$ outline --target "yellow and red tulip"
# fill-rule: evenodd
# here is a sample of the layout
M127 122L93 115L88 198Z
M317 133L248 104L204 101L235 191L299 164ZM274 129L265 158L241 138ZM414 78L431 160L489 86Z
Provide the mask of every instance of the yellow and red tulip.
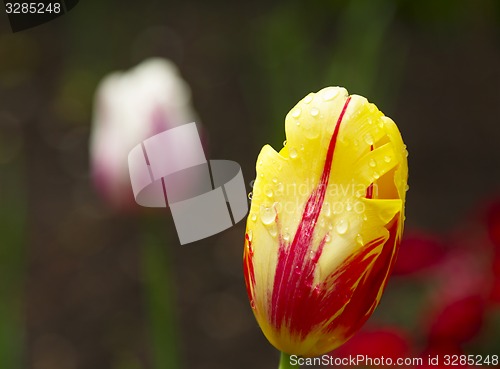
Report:
M371 315L379 302L396 258L403 230L405 196L408 172L406 147L394 122L361 96L351 95L342 87L330 87L308 95L287 114L285 121L286 141L279 153L268 145L264 146L258 156L251 208L247 223L244 252L244 271L247 289L254 315L268 340L278 349L285 353L308 357L320 355L331 351L349 339Z

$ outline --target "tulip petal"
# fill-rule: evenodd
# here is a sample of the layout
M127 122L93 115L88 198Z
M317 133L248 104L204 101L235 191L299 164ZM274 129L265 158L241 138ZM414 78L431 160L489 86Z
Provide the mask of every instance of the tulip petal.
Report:
M257 160L257 172L247 230L244 255L244 269L247 289L256 318L269 341L281 351L306 356L314 356L330 351L344 342L358 330L377 306L394 263L403 228L407 171L406 150L396 125L363 97L355 95L349 96L345 88L329 87L315 94L309 94L290 111L285 120L287 143L278 153L268 145L264 146Z

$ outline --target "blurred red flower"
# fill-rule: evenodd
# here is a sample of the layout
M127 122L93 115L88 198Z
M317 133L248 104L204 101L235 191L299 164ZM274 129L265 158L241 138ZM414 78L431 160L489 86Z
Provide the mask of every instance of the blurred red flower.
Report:
M384 357L393 359L395 361L399 358L404 358L411 357L411 343L406 332L399 327L388 326L374 329L366 329L361 331L343 345L333 352L332 356L342 358L354 357L360 354L372 359Z
M426 269L437 264L443 260L446 254L446 248L444 242L438 237L434 235L420 231L407 231L403 238L400 248L397 261L392 274L399 275L406 275L415 273Z

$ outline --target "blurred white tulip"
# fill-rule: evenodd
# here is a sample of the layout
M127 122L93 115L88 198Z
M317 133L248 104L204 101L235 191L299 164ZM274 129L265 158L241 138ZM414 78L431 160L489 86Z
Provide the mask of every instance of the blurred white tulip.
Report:
M144 61L129 71L112 73L101 81L96 91L90 145L91 168L93 181L97 189L107 202L117 209L123 210L131 207L134 202L130 181L127 158L130 150L145 139L168 129L197 120L196 115L191 105L190 88L181 77L177 68L173 63L165 59L155 58Z

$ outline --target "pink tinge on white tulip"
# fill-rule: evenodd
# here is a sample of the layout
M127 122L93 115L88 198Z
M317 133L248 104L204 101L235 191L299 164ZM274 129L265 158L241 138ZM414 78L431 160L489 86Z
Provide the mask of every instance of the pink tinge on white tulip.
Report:
M197 118L191 106L189 87L182 79L176 66L168 60L153 58L143 62L129 71L113 73L103 79L97 89L95 96L95 105L90 143L91 170L95 187L108 203L121 210L132 207L134 200L128 173L127 156L132 148L147 138L169 129L191 122Z

